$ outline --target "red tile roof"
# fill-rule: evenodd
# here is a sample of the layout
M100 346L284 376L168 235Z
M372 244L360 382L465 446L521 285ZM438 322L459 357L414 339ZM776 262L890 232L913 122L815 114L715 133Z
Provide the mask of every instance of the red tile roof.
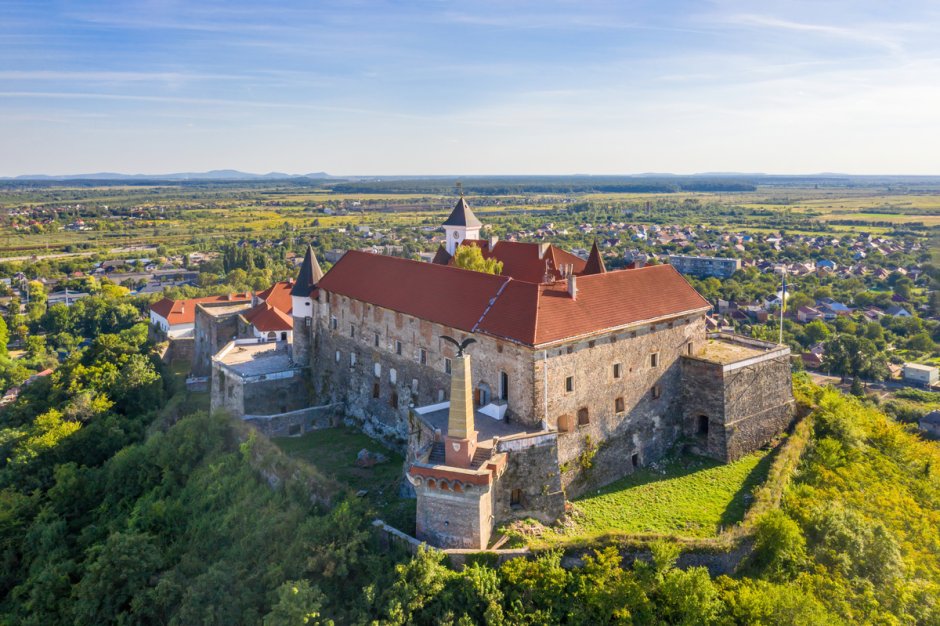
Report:
M320 287L328 291L468 332L479 332L534 346L601 332L635 323L708 310L710 306L673 267L665 265L576 277L577 295L573 300L568 294L565 282L545 285L438 265L354 251L349 251L321 280Z
M526 282L539 283L543 281L547 268L556 280L562 276L558 268L563 264L573 265L576 275L584 271L585 261L579 257L550 244L498 241L492 247L488 240L464 240L462 245L473 245L481 248L484 258L495 258L503 263L502 275Z
M267 302L263 302L248 311L243 316L255 329L261 332L284 331L292 330L293 326L293 321L291 316Z
M151 305L150 310L162 317L172 326L180 324L194 323L196 303L213 303L228 302L232 303L251 302L252 298L251 293L237 293L218 296L213 296L181 300L173 300L165 298Z
M276 308L289 315L292 313L292 301L291 292L294 286L292 281L286 282L277 282L269 288L257 294L260 299L271 304Z

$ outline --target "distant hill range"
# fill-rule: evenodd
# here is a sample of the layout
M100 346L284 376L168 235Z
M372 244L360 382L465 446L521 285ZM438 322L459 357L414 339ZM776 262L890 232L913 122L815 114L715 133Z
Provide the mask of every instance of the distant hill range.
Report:
M13 177L0 177L0 180L45 181L90 180L124 181L253 181L303 178L310 179L326 179L331 178L327 173L320 172L297 175L275 172L264 174L247 173L236 170L227 169L225 170L214 170L206 172L193 172L162 174L126 174L107 172L67 175L24 175Z

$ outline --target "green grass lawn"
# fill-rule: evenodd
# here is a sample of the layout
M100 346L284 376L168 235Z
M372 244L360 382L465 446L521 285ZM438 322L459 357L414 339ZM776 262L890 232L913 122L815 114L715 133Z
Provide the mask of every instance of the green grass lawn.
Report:
M365 497L375 506L377 516L393 526L409 534L415 534L415 500L400 498L398 492L402 477L403 457L360 432L349 428L330 428L311 432L299 437L277 438L273 440L287 455L307 462L314 466L323 474L347 486L354 492L362 490L368 491ZM368 468L356 466L357 453L363 449L380 453L388 457L388 461Z
M702 538L715 536L724 528L741 521L751 498L752 491L765 480L773 456L770 451L760 450L730 464L693 456L684 456L668 459L659 468L644 468L593 493L580 498L573 503L575 526L561 531L570 538L597 536L608 533L644 534L650 533Z

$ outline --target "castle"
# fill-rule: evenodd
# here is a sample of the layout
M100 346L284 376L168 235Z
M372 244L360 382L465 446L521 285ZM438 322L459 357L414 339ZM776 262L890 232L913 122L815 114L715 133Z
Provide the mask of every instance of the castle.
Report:
M367 433L407 452L405 475L417 499L417 537L440 547L486 548L495 524L527 516L551 523L564 513L565 501L612 481L661 458L681 440L696 452L729 462L765 444L789 425L794 412L788 347L743 337L705 332L705 313L712 307L669 264L607 272L596 243L587 261L547 243L519 243L480 238L482 226L462 196L443 225L445 237L431 264L350 250L324 275L311 248L290 291L291 341L273 341L243 332L211 357L213 408L226 408L238 415L267 413L291 435L319 425L316 415L302 411L307 403L338 406ZM502 274L492 275L454 267L454 256L460 244L479 247L484 257L502 261ZM196 343L201 335L196 312Z

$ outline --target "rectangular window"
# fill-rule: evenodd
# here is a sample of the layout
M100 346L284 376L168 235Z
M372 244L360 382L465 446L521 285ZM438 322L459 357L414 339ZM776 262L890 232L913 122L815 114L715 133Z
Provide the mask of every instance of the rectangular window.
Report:
M660 398L661 394L661 387L658 385L654 385L651 390L651 394L653 399L656 399Z
M615 399L615 413L621 413L625 411L625 405L624 400L621 396Z
M659 359L659 353L652 353L650 356L650 367L654 368L658 367Z
M522 490L517 488L512 490L510 496L510 507L517 507L521 506L522 502Z
M340 351L336 351L335 354L335 359L336 363L340 363L341 359L341 353Z
M426 349L422 348L420 349L419 350L419 361L421 365L427 365L427 353Z
M376 382L373 386L372 393L372 397L375 398L379 398L380 396L380 386L378 382Z
M356 328L354 324L350 324L350 337L355 338L356 332Z
M393 391L390 398L390 406L396 409L398 408L398 396L397 392Z
M450 358L445 358L444 363L444 369L446 374L450 375L452 372L452 362Z
M687 352L690 357L693 353L693 343L691 342L690 341L687 345Z
M396 340L395 345L395 350L397 355L402 355L402 344L401 342Z
M573 376L568 376L565 380L565 391L568 393L573 392L574 383L573 382Z
M350 352L350 367L351 367L355 366L356 362L356 355L353 351L351 354Z
M613 366L613 376L616 380L617 379L621 378L622 370L621 364L616 362Z
M379 347L380 343L380 336L378 332L374 333L374 345L375 347Z
M631 457L631 461L633 468L638 468L639 466L639 455L635 452Z
M331 316L330 321L330 326L331 330L337 330L338 326L338 322L336 317L335 316Z

